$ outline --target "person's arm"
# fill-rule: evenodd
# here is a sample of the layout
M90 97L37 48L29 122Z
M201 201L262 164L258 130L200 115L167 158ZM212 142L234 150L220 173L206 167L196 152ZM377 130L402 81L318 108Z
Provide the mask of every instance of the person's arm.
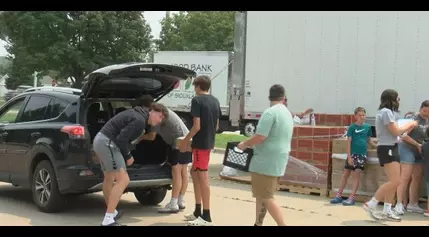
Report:
M146 140L151 141L155 140L156 136L157 133L155 132L149 132L147 133L142 136L141 135L141 140Z
M403 141L413 146L415 146L418 151L422 151L421 150L422 145L409 136L408 133L404 133L402 137L401 138Z
M421 152L423 160L427 160L425 161L429 160L429 142L425 142L422 147Z
M191 115L193 118L193 125L189 132L185 137L182 142L190 143L188 142L197 134L200 129L200 120L201 106L195 98L193 98L191 102Z
M148 132L148 133L145 134L140 137L140 140L143 140L154 141L158 132L159 128L159 126L151 126L151 127Z
M399 127L395 119L395 117L392 111L390 109L382 114L382 121L384 125L387 125L388 131L394 136L399 136L408 131L409 131L414 128L417 124L417 122L415 121L410 122L403 125L404 126Z
M248 147L252 147L253 146L261 143L268 137L272 127L274 120L274 115L268 112L264 112L259 120L255 134L250 138L246 140L241 142L238 147L239 149L243 150Z
M295 116L296 116L302 119L304 117L307 115L312 113L313 111L313 109L311 108L308 109L303 112L297 113L292 113L293 118Z
M351 165L353 164L351 160L351 143L353 135L353 131L354 127L352 124L351 127L350 125L347 131L347 146L346 144L347 148L346 147L347 154L347 162Z
M222 111L220 106L219 104L218 111L219 109L218 114L218 118L217 120L216 131L220 130L219 129L219 124L220 118L222 115Z
M129 123L126 127L122 129L118 136L116 138L116 144L119 148L121 153L125 160L129 160L132 156L130 151L128 147L130 142L130 137L138 131L142 131L145 127L145 123L141 121L137 120L132 121L134 122Z

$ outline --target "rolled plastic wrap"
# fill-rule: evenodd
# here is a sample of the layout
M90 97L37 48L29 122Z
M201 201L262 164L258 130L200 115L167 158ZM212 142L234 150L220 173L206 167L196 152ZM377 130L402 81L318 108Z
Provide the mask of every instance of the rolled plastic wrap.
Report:
M281 177L279 182L280 184L295 185L301 185L307 187L322 188L326 188L328 180L328 173L312 165L298 159L294 157L290 156L288 163L286 168L285 175Z

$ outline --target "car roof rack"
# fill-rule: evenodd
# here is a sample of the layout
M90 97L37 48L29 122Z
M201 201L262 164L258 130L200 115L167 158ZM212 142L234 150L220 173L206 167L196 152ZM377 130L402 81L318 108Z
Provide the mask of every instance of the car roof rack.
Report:
M58 92L70 94L79 95L81 94L81 89L72 88L66 87L49 87L43 86L45 87L35 87L27 89L24 91L25 93L29 92L40 91L45 91Z

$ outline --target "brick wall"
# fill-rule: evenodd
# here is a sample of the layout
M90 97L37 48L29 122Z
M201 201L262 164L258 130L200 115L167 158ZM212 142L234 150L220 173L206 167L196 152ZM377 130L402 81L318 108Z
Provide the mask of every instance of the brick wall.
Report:
M284 176L280 180L280 182L284 181L290 183L294 183L301 184L306 186L330 189L331 184L332 162L332 140L344 134L346 128L335 126L315 126L297 125L294 129L292 144L292 149L290 155L299 161L289 161L289 163Z
M348 126L352 123L356 121L353 114L327 114L315 113L316 124L318 125L333 126Z

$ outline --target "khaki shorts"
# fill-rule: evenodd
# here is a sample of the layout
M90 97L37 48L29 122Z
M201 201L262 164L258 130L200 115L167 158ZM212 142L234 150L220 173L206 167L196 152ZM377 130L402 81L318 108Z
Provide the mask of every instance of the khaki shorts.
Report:
M274 194L277 190L279 177L269 176L256 173L251 173L251 180L253 197L257 198L266 199L270 199L274 198Z

